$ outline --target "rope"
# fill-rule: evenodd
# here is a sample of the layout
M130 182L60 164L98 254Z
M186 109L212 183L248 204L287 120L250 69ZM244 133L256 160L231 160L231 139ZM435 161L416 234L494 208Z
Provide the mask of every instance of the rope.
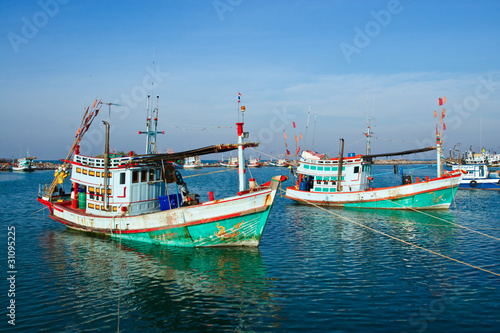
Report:
M193 175L183 176L184 179L187 178L200 176L212 174L223 172L232 171L238 170L233 168L227 168L229 169L215 171L206 173L198 174Z
M415 247L419 249L456 262L465 265L494 275L500 277L500 274L488 270L468 263L445 255L440 253L423 247L401 239L370 227L341 215L337 214L330 210L328 210L314 203L304 199L296 198L299 200L307 203L330 214L338 217L379 234L383 235L392 239L411 246Z
M414 208L405 206L394 201L387 199L384 200L386 201L390 201L395 204L399 205L404 208L431 217L436 219L450 224L467 230L496 240L500 241L500 238L495 237L481 232L461 225L433 215L420 210L418 210Z
M253 150L263 155L265 155L272 158L273 160L275 157L266 153L260 151L254 148L246 148L249 149Z

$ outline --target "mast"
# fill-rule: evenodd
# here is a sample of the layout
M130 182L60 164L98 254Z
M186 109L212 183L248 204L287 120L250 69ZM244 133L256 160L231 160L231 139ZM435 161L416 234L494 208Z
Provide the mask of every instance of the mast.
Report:
M314 116L314 128L313 133L312 148L310 149L314 150L314 142L315 136L316 120L316 113Z
M157 96L157 107L149 112L149 101L150 95L148 95L147 102L147 114L146 131L139 131L139 134L147 134L146 141L146 154L157 154L156 143L156 138L157 134L164 134L164 131L157 131L158 115L159 100L159 96Z
M108 122L104 121L103 122L104 126L105 125L106 129L105 140L104 161L104 205L106 212L108 209L108 181L109 159L109 130L110 126Z
M309 104L307 120L306 125L306 127L304 139L304 146L308 147L307 146L307 134L309 122L310 112L310 107L311 105Z
M343 161L344 143L344 139L340 139L340 151L338 161L338 165L337 184L337 192L340 192L341 190L341 181L342 171Z
M445 110L446 109L442 108L442 112L438 112L434 111L434 115L435 119L439 113L439 122L436 126L436 141L437 161L436 159L437 165L437 177L441 177L443 172L442 167L442 160L441 160L443 144L442 137L442 133L446 128L445 124L443 123L443 119L445 116ZM442 106L445 102L446 104L446 97L442 97L444 98L439 98L439 106Z

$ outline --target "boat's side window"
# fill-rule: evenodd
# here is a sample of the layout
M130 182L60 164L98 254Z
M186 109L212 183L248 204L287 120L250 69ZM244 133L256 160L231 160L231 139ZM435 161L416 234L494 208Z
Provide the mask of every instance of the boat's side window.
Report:
M154 171L156 170L152 169L149 169L149 180L150 182L155 180L155 175Z
M121 185L125 184L125 172L121 172L120 175L120 183Z
M354 169L354 173L356 173L354 174L359 173L359 166L355 166Z
M161 169L156 169L156 180L160 180L161 178Z
M132 183L138 183L139 181L139 171L133 171L132 174Z
M146 182L147 180L147 170L141 170L141 182Z

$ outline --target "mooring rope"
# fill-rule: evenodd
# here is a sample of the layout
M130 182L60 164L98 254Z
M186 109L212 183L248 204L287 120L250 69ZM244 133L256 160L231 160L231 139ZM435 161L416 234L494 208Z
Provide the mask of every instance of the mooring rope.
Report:
M486 234L481 232L453 222L451 222L447 220L433 215L425 212L421 210L418 210L414 208L405 206L389 199L383 199L385 200L405 208L405 209L413 211L436 219L450 224L467 230L476 233L483 235L483 236L491 238L500 241L500 238L498 238L494 236Z
M365 225L356 221L335 213L320 206L314 203L304 199L296 198L299 200L307 203L330 214L338 217L379 234L383 235L392 239L400 242L428 252L447 259L464 265L473 268L492 274L496 276L500 277L500 274L491 271L468 263L451 257L429 249L425 248L421 246L404 240L375 229Z

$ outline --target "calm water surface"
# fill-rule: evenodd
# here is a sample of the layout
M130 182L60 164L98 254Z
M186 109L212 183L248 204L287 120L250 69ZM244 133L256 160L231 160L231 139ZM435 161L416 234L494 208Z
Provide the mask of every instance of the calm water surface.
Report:
M400 239L500 274L500 241L460 228L457 224L500 238L499 192L459 192L449 211L429 212L430 216L416 212L347 210L332 209L325 211L277 197L259 248L200 248L196 249L168 248L132 242L121 242L72 231L49 218L46 210L32 214L43 207L36 202L38 185L52 181L53 171L39 171L30 174L0 173L0 210L4 244L0 253L4 276L8 277L7 228L14 225L16 231L15 264L15 296L9 297L9 280L1 284L0 303L3 312L0 329L24 332L47 331L56 332L115 331L132 332L137 330L165 332L497 332L500 326L500 277L457 263L374 232L351 222L355 221ZM186 179L189 175L219 170L219 168L182 171L191 191L199 194L207 201L209 189L219 198L235 193L237 186L237 172L233 171ZM375 186L395 184L398 180L391 172L393 166L374 166ZM263 168L250 170L261 183L278 173L288 174L288 169ZM435 167L409 166L417 176L434 175ZM15 300L15 326L9 325L8 308L11 299Z

